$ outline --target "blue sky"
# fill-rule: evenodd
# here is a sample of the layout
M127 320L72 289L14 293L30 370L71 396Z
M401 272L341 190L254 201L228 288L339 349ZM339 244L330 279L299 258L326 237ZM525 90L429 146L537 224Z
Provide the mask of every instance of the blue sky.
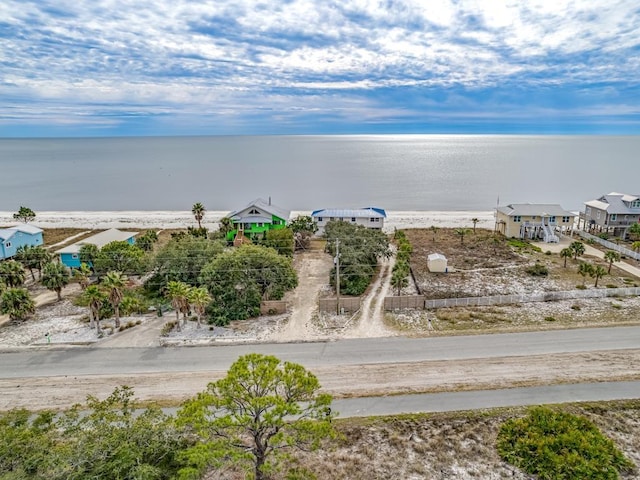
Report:
M543 133L640 134L640 4L637 0L475 0L213 0L209 1L161 0L3 0L0 4L0 137L147 135L423 133Z

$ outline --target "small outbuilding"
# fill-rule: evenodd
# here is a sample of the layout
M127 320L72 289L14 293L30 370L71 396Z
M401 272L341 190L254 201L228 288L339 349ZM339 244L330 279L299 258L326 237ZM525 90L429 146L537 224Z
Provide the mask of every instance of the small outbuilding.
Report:
M430 272L439 273L443 273L448 271L447 260L445 256L438 253L434 253L427 256L427 266Z

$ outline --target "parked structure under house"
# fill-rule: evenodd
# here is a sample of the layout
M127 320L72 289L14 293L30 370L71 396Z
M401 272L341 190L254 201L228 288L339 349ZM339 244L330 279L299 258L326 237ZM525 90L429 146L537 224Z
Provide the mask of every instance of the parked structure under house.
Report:
M631 225L640 222L640 195L632 195L613 192L602 196L597 199L585 202L585 211L580 213L577 227L594 234L601 233L606 233L618 237L625 238Z
M331 221L342 221L369 228L381 230L384 225L384 220L386 217L386 213L384 209L373 207L367 207L358 209L325 209L312 211L311 217L316 221L318 228L318 235L322 234L327 224Z
M564 233L570 231L573 227L576 214L565 210L560 205L554 204L510 204L496 208L496 231L508 237L535 240L541 240L548 243L555 243L559 241L558 233Z
M231 212L227 215L233 224L234 229L227 233L226 240L234 242L234 245L238 245L247 240L251 240L263 235L270 230L276 230L285 228L291 212L271 204L271 198L267 202L262 199L256 199L243 208L239 210Z
M115 229L110 229L79 241L73 244L56 251L56 254L60 256L61 263L70 268L79 268L81 264L79 252L83 245L92 244L100 248L114 241L125 241L130 244L134 244L137 232L126 232Z
M11 227L0 229L0 260L11 258L16 255L17 251L20 247L35 246L43 245L43 230L34 226L26 224L22 224Z

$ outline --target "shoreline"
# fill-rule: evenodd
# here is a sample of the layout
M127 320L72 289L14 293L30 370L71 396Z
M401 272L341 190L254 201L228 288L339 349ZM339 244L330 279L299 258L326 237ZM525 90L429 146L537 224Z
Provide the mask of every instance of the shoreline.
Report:
M104 229L114 228L123 229L185 229L190 226L197 226L191 211L148 211L132 210L130 211L46 211L36 212L36 217L32 224L41 228L71 228ZM474 211L387 211L387 217L384 223L384 231L389 232L395 229L408 228L427 228L431 226L436 226L442 228L473 228L472 218L478 218L477 228L494 228L494 210ZM229 213L225 211L207 211L202 223L203 227L213 230L218 230L218 221ZM0 225L16 225L12 212L2 211L0 215ZM299 211L293 210L289 218L294 218L299 215L310 215L311 211Z

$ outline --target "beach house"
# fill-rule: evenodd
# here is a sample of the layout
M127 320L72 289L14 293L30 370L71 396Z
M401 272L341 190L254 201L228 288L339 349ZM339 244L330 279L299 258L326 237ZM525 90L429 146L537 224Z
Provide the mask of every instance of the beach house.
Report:
M510 238L517 238L535 240L541 240L548 243L555 243L559 241L558 233L564 233L570 231L573 227L576 214L565 210L559 204L512 204L496 207L496 231Z
M320 235L324 233L324 229L330 221L343 221L373 229L381 230L384 225L384 221L386 217L386 213L384 209L373 207L366 207L357 209L328 209L316 210L312 212L311 216L316 221L318 228L317 234Z
M585 202L585 208L584 212L580 212L578 223L578 228L593 233L606 233L618 237L626 237L629 227L635 223L640 223L640 195L632 195L621 193L612 192L596 199Z
M100 248L114 241L125 241L130 244L134 244L137 232L126 232L115 229L110 229L89 237L56 251L56 254L59 255L61 263L70 268L79 268L81 264L79 252L83 245L92 244Z
M20 247L43 245L43 230L34 226L26 224L22 224L11 227L0 229L0 260L8 259L16 255L17 251Z
M232 241L236 244L242 243L242 239L254 239L265 234L265 232L272 230L276 230L285 228L291 212L271 204L271 198L270 197L269 200L257 199L251 202L240 210L230 212L227 216L231 221L233 225L233 229L227 233L226 238L228 241Z

